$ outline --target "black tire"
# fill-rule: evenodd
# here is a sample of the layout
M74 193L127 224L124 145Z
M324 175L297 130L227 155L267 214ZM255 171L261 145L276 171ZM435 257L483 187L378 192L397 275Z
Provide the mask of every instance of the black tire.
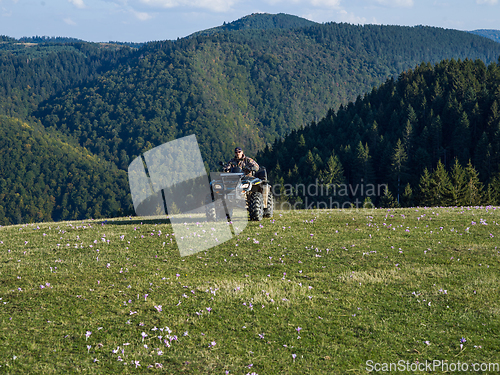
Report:
M214 200L212 196L212 194L207 194L206 198L205 199L205 209L207 221L211 222L215 222L217 219L217 215L215 207L215 205L210 203L214 202Z
M265 208L263 212L263 216L266 218L271 218L273 217L274 209L274 199L272 194L271 189L268 190L270 190L268 194L267 204L267 208Z
M250 219L250 220L255 221L261 221L263 217L264 212L263 205L263 198L262 193L258 192L254 192L250 194L248 204L248 208Z

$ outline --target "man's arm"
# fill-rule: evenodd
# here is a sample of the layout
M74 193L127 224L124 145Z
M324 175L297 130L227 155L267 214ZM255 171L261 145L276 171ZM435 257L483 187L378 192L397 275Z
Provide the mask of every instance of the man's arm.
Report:
M250 158L248 156L246 162L248 168L255 171L257 171L259 170L259 166L257 162L254 162L256 161Z

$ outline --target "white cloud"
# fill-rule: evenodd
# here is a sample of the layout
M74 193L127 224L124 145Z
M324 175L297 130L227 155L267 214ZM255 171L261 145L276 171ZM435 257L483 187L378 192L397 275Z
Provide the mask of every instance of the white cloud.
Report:
M81 9L85 8L85 4L84 4L83 0L68 0L68 2L72 4L78 8Z
M72 26L76 26L76 24L72 19L68 17L69 18L64 18L63 21L67 24Z
M152 17L153 16L148 13L144 12L132 11L135 17L141 21L146 21L152 18Z
M412 7L414 4L414 0L375 0L380 4L385 6L394 7ZM480 0L478 1L482 1L484 0ZM491 1L495 1L497 0L493 0Z
M140 0L141 3L152 7L167 8L185 7L194 8L201 8L213 11L219 12L223 12L228 11L236 4L238 0Z
M483 4L494 5L498 3L498 0L476 0L476 3L479 4Z

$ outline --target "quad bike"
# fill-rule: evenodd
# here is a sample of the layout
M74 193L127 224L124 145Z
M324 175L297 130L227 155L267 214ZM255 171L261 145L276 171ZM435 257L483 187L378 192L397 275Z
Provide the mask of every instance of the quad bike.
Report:
M267 173L265 168L246 174L239 167L232 167L228 164L224 164L220 162L224 172L215 174L210 183L211 193L206 196L206 215L208 221L215 221L228 216L231 218L233 210L236 207L248 210L250 220L255 221L261 221L264 217L269 218L273 216L274 206L274 201L271 186L267 178ZM221 199L224 205L209 205L207 204Z

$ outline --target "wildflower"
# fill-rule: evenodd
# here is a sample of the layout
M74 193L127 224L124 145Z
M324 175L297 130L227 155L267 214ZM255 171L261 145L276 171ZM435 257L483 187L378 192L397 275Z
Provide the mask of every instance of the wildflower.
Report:
M87 340L90 336L92 333L91 331L87 331L86 334L86 342Z
M463 336L460 340L460 347L461 351L463 349L463 345L466 341L466 340Z

